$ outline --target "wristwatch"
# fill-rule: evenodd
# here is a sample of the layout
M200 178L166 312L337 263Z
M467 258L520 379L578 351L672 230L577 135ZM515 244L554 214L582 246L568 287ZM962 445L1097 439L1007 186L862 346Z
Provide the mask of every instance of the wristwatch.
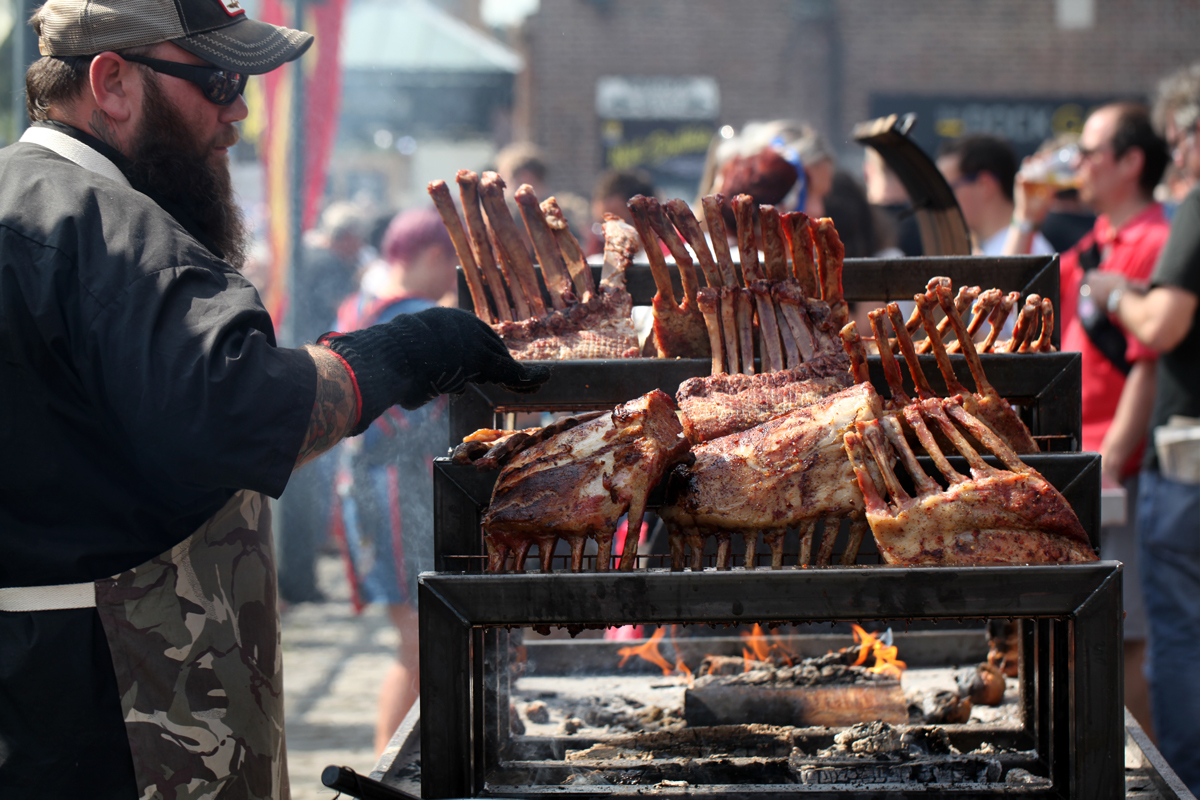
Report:
M1109 315L1114 317L1118 316L1119 304L1125 290L1125 286L1118 286L1109 293L1106 304L1106 310Z
M1028 219L1024 219L1018 220L1014 218L1011 223L1016 227L1020 234L1027 235L1034 233L1038 229L1032 221Z

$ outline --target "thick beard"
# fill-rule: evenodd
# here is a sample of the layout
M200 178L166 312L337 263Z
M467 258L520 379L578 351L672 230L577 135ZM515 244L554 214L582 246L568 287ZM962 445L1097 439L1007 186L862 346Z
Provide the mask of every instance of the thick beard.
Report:
M209 161L211 150L192 133L181 116L165 97L158 85L157 78L146 70L145 92L142 125L132 144L131 167L127 176L135 189L173 205L206 236L229 264L240 271L245 262L249 247L246 227L241 209L234 201L231 177L226 163L216 167Z

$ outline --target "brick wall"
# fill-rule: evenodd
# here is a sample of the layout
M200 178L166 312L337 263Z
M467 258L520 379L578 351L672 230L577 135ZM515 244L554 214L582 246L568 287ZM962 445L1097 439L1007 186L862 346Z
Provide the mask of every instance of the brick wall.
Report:
M711 75L721 88L721 123L739 126L748 120L788 117L810 121L845 149L851 125L868 117L872 92L993 96L1145 96L1170 69L1200 58L1200 4L1187 0L1095 0L1095 25L1085 30L1062 30L1056 25L1054 0L542 0L540 10L527 20L520 34L530 70L520 85L517 127L546 150L553 188L587 195L600 166L599 122L594 110L596 80L603 75Z

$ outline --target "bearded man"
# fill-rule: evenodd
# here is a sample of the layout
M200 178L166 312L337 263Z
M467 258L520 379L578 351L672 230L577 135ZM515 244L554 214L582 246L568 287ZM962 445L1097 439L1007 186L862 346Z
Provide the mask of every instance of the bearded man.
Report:
M413 409L474 379L530 392L547 372L517 364L491 329L466 312L436 308L292 350L276 347L272 323L252 286L238 272L246 244L240 215L232 199L227 154L248 111L242 94L248 74L266 72L302 55L311 35L250 20L235 0L49 0L32 19L43 56L25 76L31 127L18 143L0 151L0 472L0 796L7 798L286 798L276 581L264 495L279 497L292 471L347 435L357 435L393 403Z

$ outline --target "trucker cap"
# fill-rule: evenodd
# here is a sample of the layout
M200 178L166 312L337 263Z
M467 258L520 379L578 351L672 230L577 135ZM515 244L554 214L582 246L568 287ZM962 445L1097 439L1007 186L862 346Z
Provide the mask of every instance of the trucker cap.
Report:
M43 56L84 56L169 41L223 69L250 74L266 73L302 55L312 43L313 35L304 32L249 19L238 0L48 0L34 15L40 23L39 50Z

